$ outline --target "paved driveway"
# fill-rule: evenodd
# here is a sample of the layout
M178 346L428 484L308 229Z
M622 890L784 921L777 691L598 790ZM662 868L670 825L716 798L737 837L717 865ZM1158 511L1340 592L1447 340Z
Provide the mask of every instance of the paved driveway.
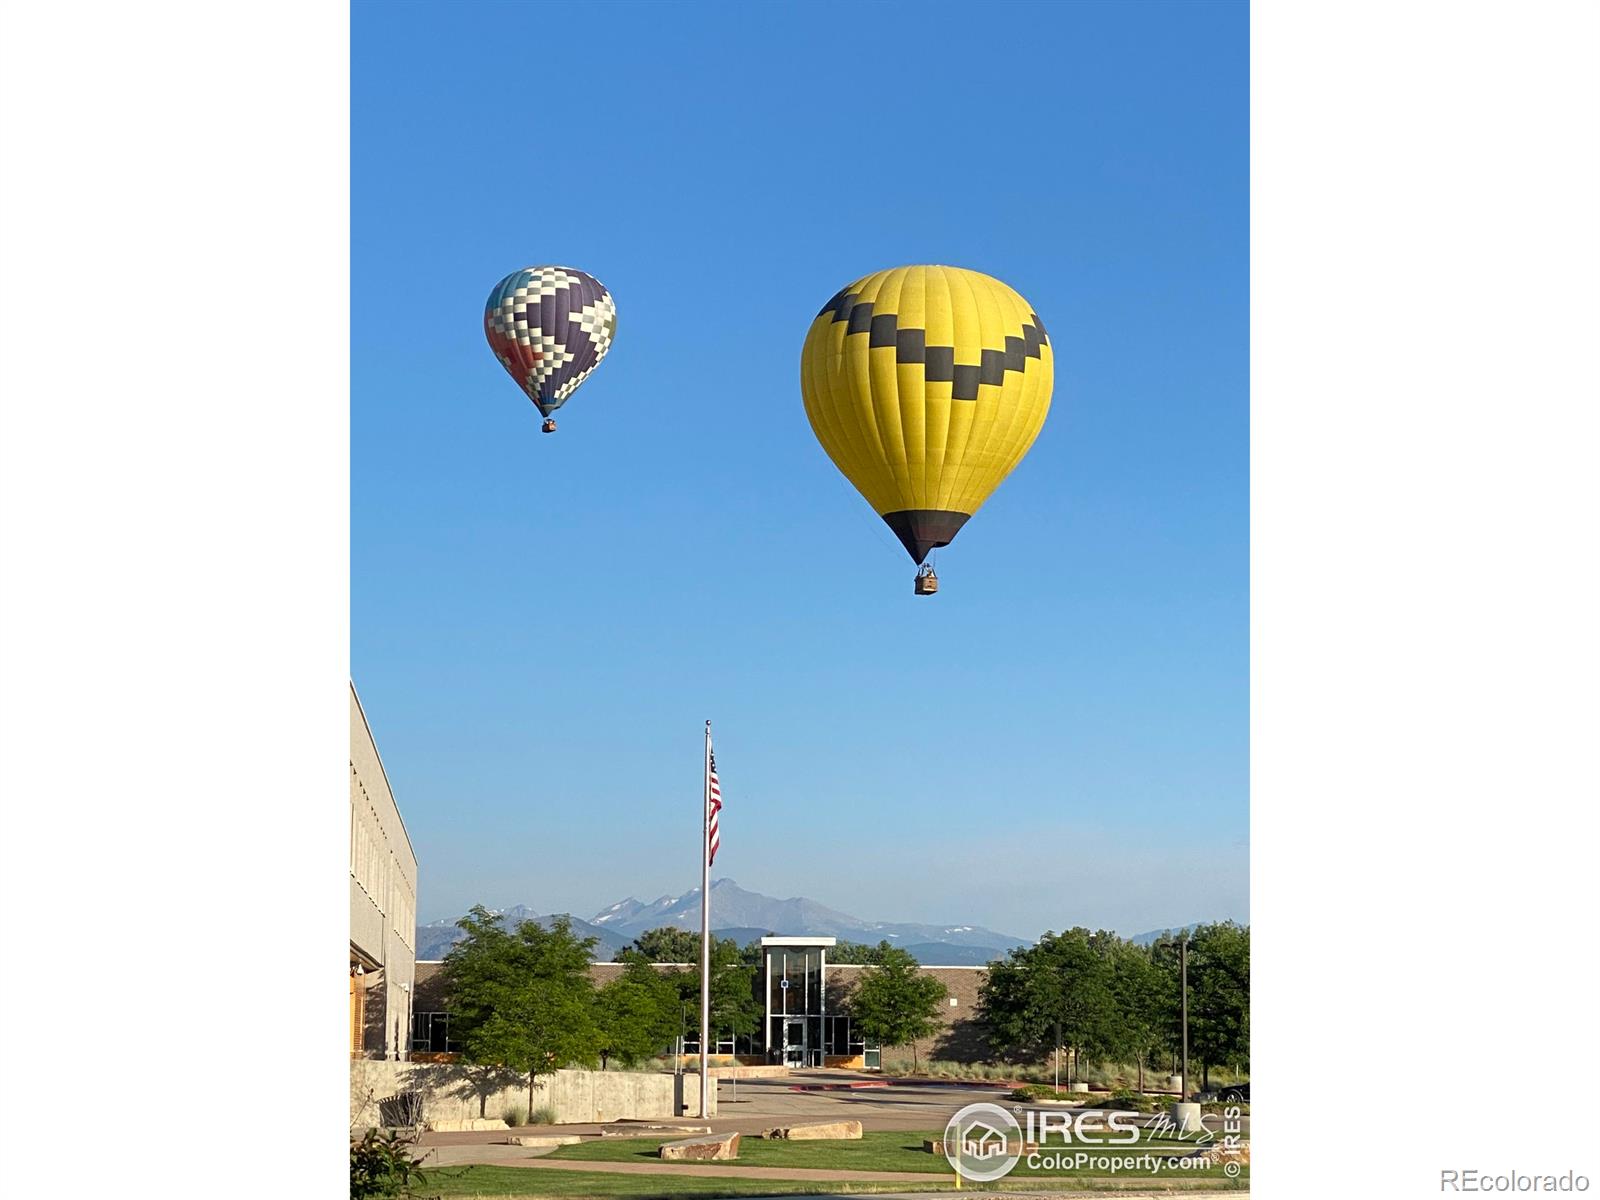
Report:
M852 1082L882 1082L878 1079L842 1077L839 1072L815 1073L797 1072L788 1078L720 1082L718 1097L718 1116L711 1122L714 1128L753 1132L783 1122L859 1119L866 1130L897 1131L941 1128L958 1109L978 1101L1003 1102L1009 1089L997 1084L895 1084L854 1089L838 1086ZM799 1088L814 1088L827 1090L795 1090Z

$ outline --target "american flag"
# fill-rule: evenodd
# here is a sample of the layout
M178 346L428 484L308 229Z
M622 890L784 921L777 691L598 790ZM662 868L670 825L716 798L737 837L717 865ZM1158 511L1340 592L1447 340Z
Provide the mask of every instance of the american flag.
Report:
M708 826L708 864L714 863L715 855L719 847L719 828L718 815L722 806L714 753L708 750L708 763L707 786L709 807Z

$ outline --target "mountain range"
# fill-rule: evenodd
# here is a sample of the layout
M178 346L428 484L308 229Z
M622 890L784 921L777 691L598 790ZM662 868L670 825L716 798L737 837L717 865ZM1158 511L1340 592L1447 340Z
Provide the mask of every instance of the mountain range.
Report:
M711 884L711 907L714 937L732 937L741 944L768 934L824 936L872 944L885 940L910 952L923 964L977 965L1002 956L1007 950L1028 944L1023 939L971 924L942 925L869 921L829 908L807 897L779 899L743 889L732 879L722 878ZM502 911L510 924L532 919L542 924L558 915L568 915L575 934L596 937L595 957L609 960L642 932L667 926L697 932L700 921L700 888L677 895L660 897L646 904L630 896L583 920L569 914L539 914L523 904ZM451 919L417 927L416 955L419 960L440 959L463 934Z

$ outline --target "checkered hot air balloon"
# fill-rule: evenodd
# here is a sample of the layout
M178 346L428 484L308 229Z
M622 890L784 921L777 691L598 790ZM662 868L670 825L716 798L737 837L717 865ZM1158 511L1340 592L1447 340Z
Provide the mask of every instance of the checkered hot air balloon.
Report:
M486 337L497 358L544 416L544 432L553 432L556 426L550 415L564 404L610 350L616 327L616 308L610 293L600 282L582 271L560 266L535 266L516 271L502 279L489 294L484 319Z

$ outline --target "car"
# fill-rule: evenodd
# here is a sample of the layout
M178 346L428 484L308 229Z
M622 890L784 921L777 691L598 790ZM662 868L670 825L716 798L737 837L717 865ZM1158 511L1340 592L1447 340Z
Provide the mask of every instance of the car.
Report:
M1250 1084L1246 1083L1224 1087L1218 1090L1218 1100L1227 1103L1248 1103L1250 1099Z

